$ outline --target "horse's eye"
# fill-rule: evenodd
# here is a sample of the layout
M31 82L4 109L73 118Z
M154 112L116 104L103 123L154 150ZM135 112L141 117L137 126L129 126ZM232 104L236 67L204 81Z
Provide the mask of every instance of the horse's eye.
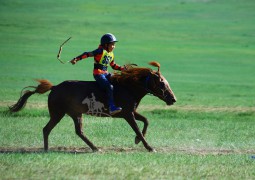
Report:
M165 87L165 86L164 82L160 82L160 87L161 89Z

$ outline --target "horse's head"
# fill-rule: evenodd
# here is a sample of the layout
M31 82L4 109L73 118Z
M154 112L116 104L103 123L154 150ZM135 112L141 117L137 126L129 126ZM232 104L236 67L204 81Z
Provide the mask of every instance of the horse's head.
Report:
M89 105L90 103L90 101L88 97L86 97L82 102L82 104L86 104Z
M169 83L168 82L165 78L160 72L160 64L156 62L151 62L150 65L157 67L158 67L158 71L151 71L151 72L146 78L146 87L147 91L157 97L166 102L167 105L173 105L177 100L173 92L170 87Z
M121 74L116 73L114 76L111 76L111 81L116 83L122 83L123 85L127 85L132 87L133 90L136 84L140 87L142 86L143 90L145 88L146 92L158 97L167 103L167 105L171 105L175 103L176 102L176 98L167 81L160 72L160 64L156 62L154 62L148 63L154 67L158 67L158 71L154 71L150 68L146 68L134 67L134 65L130 64L125 66L125 70L121 71Z

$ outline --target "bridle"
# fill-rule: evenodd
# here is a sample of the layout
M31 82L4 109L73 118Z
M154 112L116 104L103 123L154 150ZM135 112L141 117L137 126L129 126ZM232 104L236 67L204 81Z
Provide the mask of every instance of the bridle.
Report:
M152 75L148 75L145 79L145 83L144 87L147 93L147 94L155 96L160 97L163 99L164 99L168 96L166 94L165 96L165 92L167 91L166 87L163 91L163 89L159 89L161 90L163 95L162 95L158 93L153 92L149 87L149 83L151 78L150 76ZM156 85L154 83L153 89L155 89Z

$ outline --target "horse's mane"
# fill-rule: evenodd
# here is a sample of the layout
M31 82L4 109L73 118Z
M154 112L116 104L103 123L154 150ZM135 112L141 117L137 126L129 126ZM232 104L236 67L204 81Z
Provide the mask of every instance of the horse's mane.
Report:
M114 76L111 76L111 80L112 82L123 83L136 83L142 78L147 76L151 73L154 72L151 68L137 67L136 65L132 64L129 64L125 65L125 67L126 68L119 73L114 73ZM151 65L159 68L160 66L160 64L154 61L149 63Z

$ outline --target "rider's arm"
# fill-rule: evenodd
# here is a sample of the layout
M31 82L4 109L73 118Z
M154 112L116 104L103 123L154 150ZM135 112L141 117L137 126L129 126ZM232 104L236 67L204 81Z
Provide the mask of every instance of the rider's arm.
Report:
M82 54L74 58L70 61L72 64L75 64L76 62L86 58L91 57L97 56L102 53L102 49L99 49L99 48L95 50L90 52L85 52Z
M120 66L117 64L116 64L114 60L110 63L110 65L112 68L112 69L116 70L120 70L120 71L124 70L124 67Z
M70 61L72 64L76 64L76 62L81 60L85 58L94 56L92 52L84 52L84 53L74 58Z
M91 52L85 52L82 54L74 58L74 60L75 58L77 62L78 61L89 57L93 57L94 56L93 51Z

